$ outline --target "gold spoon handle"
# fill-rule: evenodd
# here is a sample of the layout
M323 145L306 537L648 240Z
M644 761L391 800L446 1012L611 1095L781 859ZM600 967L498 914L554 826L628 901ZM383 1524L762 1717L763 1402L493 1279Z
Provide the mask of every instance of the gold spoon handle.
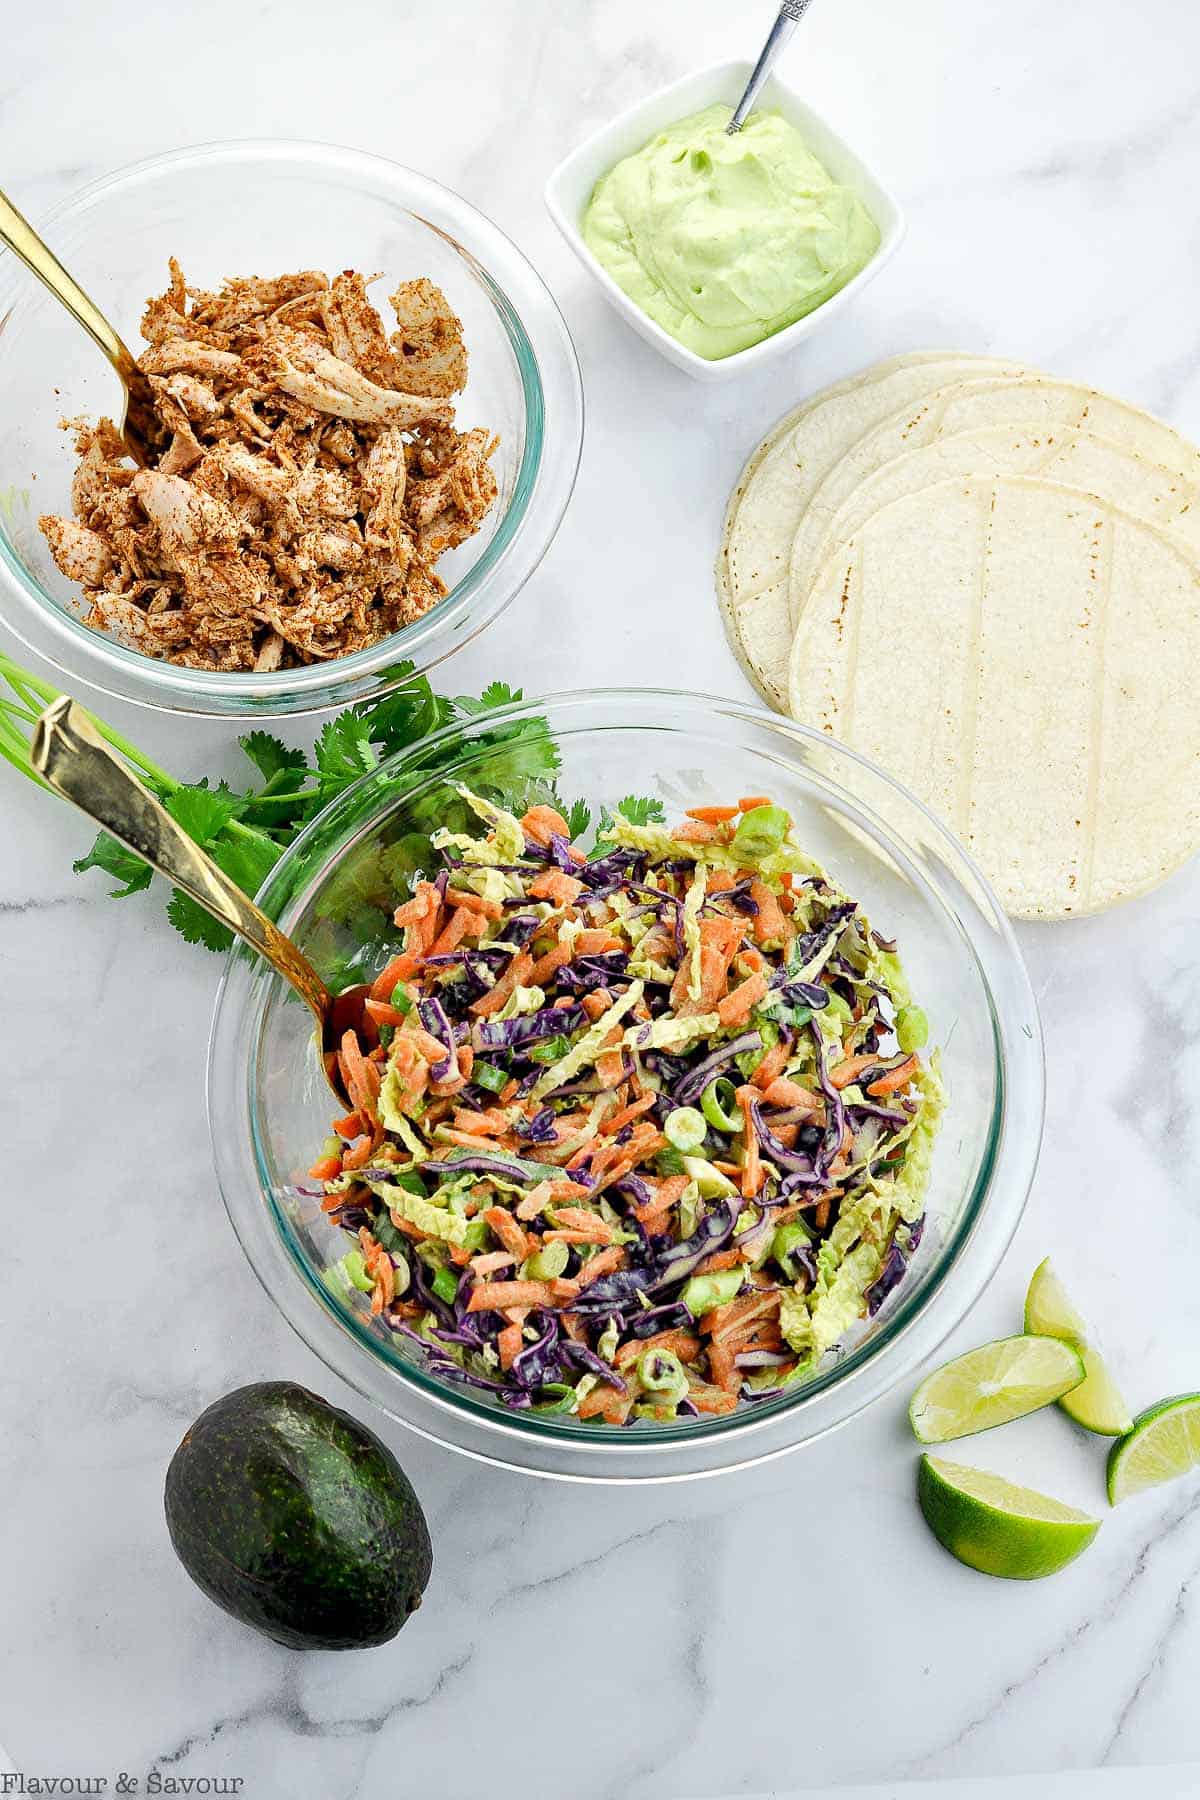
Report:
M102 739L85 711L67 696L60 696L39 716L31 738L31 763L42 779L187 894L266 959L308 1005L317 1020L319 1043L332 1000L327 988L303 954L197 845Z
M59 262L53 253L0 189L0 243L6 244L61 302L90 335L127 386L138 373L133 355L97 306Z

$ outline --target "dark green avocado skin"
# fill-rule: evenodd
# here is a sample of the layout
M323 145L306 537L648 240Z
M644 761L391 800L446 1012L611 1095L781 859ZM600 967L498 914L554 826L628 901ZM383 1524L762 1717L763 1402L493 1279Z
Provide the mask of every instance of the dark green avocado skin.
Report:
M280 1643L297 1649L350 1649L379 1645L393 1638L419 1604L432 1569L432 1550L426 1521L416 1494L393 1455L375 1435L347 1414L295 1383L269 1382L242 1387L217 1401L194 1422L171 1459L165 1483L165 1517L173 1546L192 1579L220 1608Z

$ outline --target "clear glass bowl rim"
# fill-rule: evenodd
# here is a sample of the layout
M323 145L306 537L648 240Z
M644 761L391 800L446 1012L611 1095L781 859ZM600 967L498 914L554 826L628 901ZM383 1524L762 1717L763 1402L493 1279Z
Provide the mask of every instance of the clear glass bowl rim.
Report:
M312 140L281 138L237 138L172 150L123 166L73 192L40 217L39 227L52 241L54 227L84 214L113 191L168 172L254 158L281 165L298 158L404 183L396 205L454 243L470 262L492 301L516 359L525 412L525 443L510 502L484 552L444 600L421 618L378 644L332 662L261 674L192 670L145 656L63 612L0 541L0 575L20 610L5 621L25 646L98 691L153 709L180 708L202 715L267 717L321 710L380 695L403 678L394 665L411 659L422 673L478 635L507 608L550 548L573 491L582 453L584 414L582 379L570 332L548 287L519 246L471 203L432 177L378 154ZM35 280L11 252L0 249L0 320L16 308Z
M226 1210L255 1274L302 1341L359 1392L410 1430L463 1454L523 1472L579 1481L669 1481L725 1472L789 1453L849 1420L888 1391L948 1336L981 1294L1017 1228L1036 1169L1044 1114L1044 1059L1036 1002L1011 926L977 866L924 804L871 762L822 733L745 702L671 690L596 689L529 699L477 721L449 726L365 776L323 811L286 851L257 898L286 931L354 838L370 830L427 781L444 784L448 771L421 772L405 791L399 779L409 761L448 739L469 740L497 724L546 716L552 732L644 726L687 739L680 717L694 714L698 730L717 713L856 766L919 814L930 845L966 878L997 938L986 967L979 934L954 914L984 984L992 1019L997 1099L989 1140L953 1251L930 1276L928 1290L899 1301L876 1336L784 1399L697 1424L622 1432L518 1414L503 1418L470 1395L392 1357L332 1300L294 1240L265 1173L254 1124L255 1055L266 992L278 984L247 950L231 950L216 998L208 1058L208 1103L215 1164ZM848 813L868 820L883 842L911 857L909 846L860 799L825 779ZM323 858L290 893L295 871L319 845ZM768 1429L783 1422L804 1427L775 1443ZM286 1286L271 1280L267 1262L292 1276ZM540 1466L538 1445L554 1466ZM631 717L639 706L655 716Z

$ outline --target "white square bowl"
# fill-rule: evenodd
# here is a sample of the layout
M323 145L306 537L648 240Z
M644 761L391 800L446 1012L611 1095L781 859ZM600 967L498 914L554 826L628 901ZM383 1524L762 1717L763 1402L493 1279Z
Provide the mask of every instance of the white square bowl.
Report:
M661 129L718 101L734 107L753 69L750 61L730 61L696 71L645 98L601 128L558 165L545 186L546 205L561 233L620 315L666 358L698 379L717 382L752 369L791 349L835 318L882 268L898 247L906 227L898 202L847 143L775 73L763 86L757 106L777 111L800 132L809 147L839 183L852 188L864 202L880 230L880 245L871 259L846 285L812 312L760 342L720 360L707 360L676 340L630 299L590 252L581 233L582 217L597 181L622 158L638 150Z

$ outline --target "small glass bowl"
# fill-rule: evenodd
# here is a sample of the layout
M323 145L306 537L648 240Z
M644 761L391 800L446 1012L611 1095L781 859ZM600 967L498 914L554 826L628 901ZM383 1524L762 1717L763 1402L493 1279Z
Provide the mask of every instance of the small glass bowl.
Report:
M245 141L210 145L144 161L93 184L55 209L43 223L45 239L136 351L143 304L167 285L169 256L177 256L190 283L216 288L225 276L304 269L383 271L388 285L425 275L443 287L464 325L471 375L455 414L460 428L486 424L502 439L493 459L501 494L479 533L440 563L451 593L424 617L375 646L340 659L264 674L192 670L151 658L82 623L79 589L58 572L36 522L43 513L71 514L70 485L77 460L61 419L114 413L121 401L116 376L83 331L12 255L0 252L0 571L6 624L72 679L148 707L217 715L275 715L329 708L376 696L395 684L404 660L425 671L489 625L515 596L551 544L574 486L582 446L583 406L579 369L569 333L546 286L517 247L477 210L433 180L378 157L342 148L295 142Z
M628 793L656 795L672 816L746 792L769 794L795 816L803 842L898 947L941 1056L949 1098L934 1157L924 1236L908 1273L873 1320L862 1323L808 1383L728 1416L622 1428L505 1410L484 1393L440 1380L423 1367L416 1345L331 1293L321 1274L349 1245L312 1199L295 1192L327 1132L332 1103L315 1055L309 1015L277 975L247 951L232 951L216 1004L208 1068L209 1113L218 1177L234 1228L261 1282L304 1341L344 1379L404 1425L461 1452L529 1473L585 1480L669 1480L724 1471L797 1449L878 1399L939 1344L982 1292L1016 1228L1035 1169L1042 1128L1044 1081L1040 1028L1031 987L1005 915L966 853L923 806L888 776L824 735L742 703L681 693L600 691L531 702L437 734L415 751L381 766L332 804L284 854L258 899L337 986L374 974L397 941L390 915L455 782L500 784L513 762L510 726L523 726L523 756L542 746L557 758L559 792L598 809Z

